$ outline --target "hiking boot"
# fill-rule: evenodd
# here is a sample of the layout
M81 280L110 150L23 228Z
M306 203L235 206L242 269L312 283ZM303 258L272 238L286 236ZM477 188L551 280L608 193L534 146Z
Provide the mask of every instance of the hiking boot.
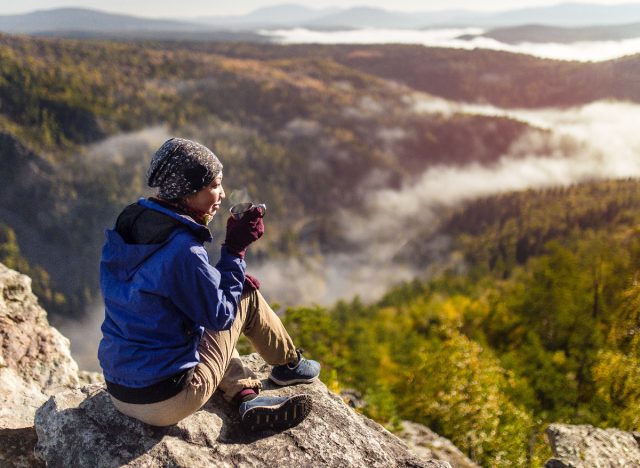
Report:
M303 350L298 348L298 362L289 364L274 366L268 378L275 383L282 386L291 385L299 383L310 383L314 381L318 378L320 371L320 363L316 361L307 359L302 356Z
M259 396L248 401L241 403L239 409L242 425L246 428L252 431L279 430L287 429L295 426L305 419L311 410L311 398L307 395L300 394L291 396Z

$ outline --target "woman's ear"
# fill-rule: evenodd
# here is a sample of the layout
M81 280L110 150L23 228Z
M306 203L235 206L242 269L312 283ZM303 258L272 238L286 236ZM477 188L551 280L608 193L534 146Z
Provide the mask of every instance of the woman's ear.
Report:
M182 197L181 198L181 202L188 207L191 207L191 202L193 198L196 195L193 193L191 194L185 195Z

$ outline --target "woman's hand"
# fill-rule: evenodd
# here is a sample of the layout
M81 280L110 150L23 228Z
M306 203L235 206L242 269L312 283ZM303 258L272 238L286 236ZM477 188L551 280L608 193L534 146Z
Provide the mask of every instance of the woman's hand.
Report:
M227 249L243 258L246 252L247 247L258 239L264 234L263 211L256 206L244 214L240 220L229 217L227 224L226 237L224 243Z
M246 290L250 291L256 289L254 290L259 290L260 286L260 284L259 280L251 275L247 274L245 274L245 279L243 287L244 290Z

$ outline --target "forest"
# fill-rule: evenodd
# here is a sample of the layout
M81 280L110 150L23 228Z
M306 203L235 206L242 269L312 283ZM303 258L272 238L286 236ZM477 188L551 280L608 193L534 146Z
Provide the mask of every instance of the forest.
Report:
M288 303L279 310L296 341L323 364L322 379L334 390L355 390L363 397L365 413L395 431L403 418L419 422L446 436L482 466L540 466L551 455L542 433L549 422L585 423L628 430L640 430L639 326L640 186L638 179L600 180L477 197L437 207L408 226L394 224L395 205L378 214L370 203L375 194L405 190L427 171L440 168L497 167L505 157L527 157L511 149L533 138L543 150L581 152L581 144L567 136L558 144L551 131L514 118L458 112L417 112L415 96L513 108L568 107L606 99L640 102L639 58L634 56L603 63L558 62L502 52L449 50L414 46L278 46L270 44L47 39L0 35L0 261L32 277L34 290L53 320L81 320L97 297L98 261L104 233L124 206L149 193L143 177L153 150L172 134L195 139L212 148L223 160L228 191L247 191L269 206L268 233L250 252L249 262L299 261L304 269L311 261L365 253L347 220L380 218L393 236L395 256L378 268L388 280L398 275L397 264L410 265L416 279L399 283L373 302L352 295L334 304ZM211 229L219 234L225 220L216 218Z
M442 228L454 238L451 256L461 255L465 260L463 268L454 262L439 275L427 280L416 280L397 287L375 304L364 304L356 298L330 307L299 307L286 310L285 323L305 349L323 362L323 380L336 389L357 389L365 401L364 412L394 430L402 418L419 422L446 436L482 466L541 466L552 455L542 433L551 421L635 430L640 426L640 396L638 332L640 296L638 277L640 262L640 183L637 179L587 183L563 189L519 192L476 200L452 211Z
M28 260L48 271L58 302L44 302L53 313L74 317L96 293L97 280L95 264L103 240L101 230L110 225L122 206L145 194L143 177L151 148L128 147L108 150L109 157L95 157L96 145L105 139L160 126L170 132L202 141L223 156L229 186L256 193L269 205L273 228L255 252L256 257L319 255L342 249L348 243L336 226L336 211L317 194L340 201L342 209L361 209L371 184L396 188L436 164L463 165L471 162L494 163L511 144L528 131L545 135L545 131L508 118L459 114L452 116L419 113L406 103L408 89L321 56L282 58L239 58L201 50L198 43L161 48L161 44L146 44L31 38L0 35L0 145L3 163L13 170L0 173L0 221L12 229ZM38 205L22 203L29 198L38 199ZM269 184L261 182L265 172L269 172ZM285 200L297 200L292 204L284 212Z

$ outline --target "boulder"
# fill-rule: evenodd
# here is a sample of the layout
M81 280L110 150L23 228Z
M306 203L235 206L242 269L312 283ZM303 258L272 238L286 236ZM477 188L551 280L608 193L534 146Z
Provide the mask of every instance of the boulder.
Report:
M406 443L410 451L420 458L424 459L445 461L451 464L452 468L481 468L467 457L448 439L437 434L427 427L421 424L415 422L403 420L400 425L402 429L393 433ZM344 389L339 393L344 402L352 408L359 410L366 410L367 404L360 392L352 389Z
M329 466L342 467L450 467L446 462L421 459L410 453L405 444L381 426L348 407L338 395L332 393L319 381L311 384L277 388L266 379L270 368L258 354L252 354L241 359L263 379L264 388L263 393L269 395L288 395L303 393L312 396L313 408L306 420L296 427L280 432L250 433L241 428L237 411L217 393L202 409L174 426L163 428L149 426L121 414L115 409L102 385L86 385L77 389L56 394L37 412L35 421L38 438L36 455L50 467L87 466L98 467L162 467L166 466L181 467L204 466L229 467L273 467Z
M78 386L78 366L70 355L69 341L48 324L46 313L39 305L31 290L31 279L0 264L0 465L23 466L34 466L33 452L36 436L33 424L35 412L52 394Z
M402 429L396 435L406 442L411 452L423 459L430 459L446 461L454 468L481 468L470 459L448 439L437 434L424 425L408 421L401 421Z
M577 425L551 424L546 431L554 456L545 464L545 468L576 468L599 467L607 468L640 466L640 434L627 432L616 429L602 429L587 425Z

